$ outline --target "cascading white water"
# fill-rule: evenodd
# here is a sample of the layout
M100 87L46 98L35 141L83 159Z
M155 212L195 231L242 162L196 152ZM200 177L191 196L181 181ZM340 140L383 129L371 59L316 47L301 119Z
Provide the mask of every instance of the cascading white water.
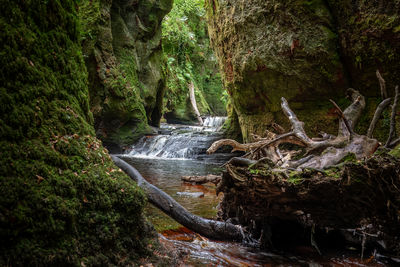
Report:
M210 127L216 129L218 132L225 122L227 118L225 117L213 117L209 116L204 119L204 121L203 126L208 127Z
M204 121L204 126L173 125L167 124L161 124L161 134L153 136L145 136L136 144L132 148L128 155L125 156L140 158L153 158L176 159L197 159L200 157L204 157L209 146L215 141L223 137L219 131L226 118L224 117L206 117Z

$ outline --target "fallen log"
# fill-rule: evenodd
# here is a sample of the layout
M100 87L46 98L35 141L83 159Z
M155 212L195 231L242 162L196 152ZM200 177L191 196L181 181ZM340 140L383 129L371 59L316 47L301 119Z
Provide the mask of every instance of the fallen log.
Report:
M220 182L222 177L221 175L217 175L209 174L210 175L202 176L182 176L181 179L182 181L190 183L199 184L212 183L216 185Z
M229 240L241 242L250 242L251 240L250 236L246 233L244 231L240 225L235 225L231 223L227 222L206 219L193 214L188 211L167 194L155 186L146 181L140 173L133 167L118 157L111 155L111 157L115 164L130 177L137 182L138 186L143 189L147 196L149 202L158 208L173 219L189 229L206 237L218 240Z

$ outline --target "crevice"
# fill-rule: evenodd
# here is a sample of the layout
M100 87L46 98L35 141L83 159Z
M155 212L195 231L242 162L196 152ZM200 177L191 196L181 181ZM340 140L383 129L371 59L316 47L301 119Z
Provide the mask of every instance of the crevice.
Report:
M350 68L345 55L344 54L341 43L341 37L339 31L339 22L337 16L333 10L329 2L329 0L323 0L332 18L333 27L330 29L336 34L337 38L336 43L337 47L336 49L339 56L339 59L343 67L344 77L347 82L348 87L352 88L354 87L351 73Z

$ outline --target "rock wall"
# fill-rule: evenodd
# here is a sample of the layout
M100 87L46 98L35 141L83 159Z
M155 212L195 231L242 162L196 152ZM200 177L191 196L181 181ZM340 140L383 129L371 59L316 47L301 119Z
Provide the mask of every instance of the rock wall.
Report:
M89 74L91 110L94 116L97 134L107 145L117 145L121 147L131 144L142 135L151 131L148 125L158 126L160 121L162 109L162 101L165 90L165 75L162 68L164 63L161 46L161 22L164 16L172 8L172 0L159 0L155 1L143 0L96 0L90 1L81 1L79 12L82 24L84 55Z
M0 92L0 241L0 266L101 266L130 265L149 254L148 246L151 231L144 220L142 213L145 202L145 195L132 180L116 168L100 141L95 136L92 114L89 109L88 75L82 55L76 2L71 0L31 1L1 1L0 14Z
M374 73L378 68L387 81L388 87L392 92L395 84L399 82L400 28L399 1L365 1L361 0L355 1L292 0L288 1L270 0L233 1L219 0L207 0L207 8L210 37L218 58L225 85L233 105L231 116L233 121L236 116L238 121L232 125L239 125L244 141L250 141L249 133L262 134L271 122L276 121L284 126L288 126L280 110L280 97L284 96L298 115L310 127L306 130L315 133L322 131L336 133L335 124L331 122L337 118L332 113L328 98L336 99L340 105L344 103L343 97L348 87L354 87L366 96L379 96L379 85Z

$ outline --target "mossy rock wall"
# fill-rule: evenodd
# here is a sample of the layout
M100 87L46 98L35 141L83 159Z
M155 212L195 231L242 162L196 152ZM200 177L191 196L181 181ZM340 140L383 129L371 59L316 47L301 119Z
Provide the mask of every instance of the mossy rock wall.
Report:
M115 166L99 140L95 136L92 114L89 109L89 95L87 73L80 45L80 34L76 12L79 8L73 0L62 0L43 1L39 0L7 1L1 0L0 37L1 42L0 65L0 206L0 266L108 266L132 264L148 254L147 247L151 232L142 215L145 196L135 183Z
M89 74L90 95L91 109L94 115L96 131L99 137L109 145L115 144L123 147L133 143L142 135L150 132L148 125L159 126L162 110L162 101L165 90L165 74L163 70L164 60L161 47L161 21L164 16L171 8L173 0L159 0L155 1L143 0L134 1L112 0L86 0L81 2L79 12L82 22L84 55Z
M249 141L251 133L262 134L271 122L276 121L288 129L288 123L280 109L280 97L285 97L298 115L300 120L304 121L306 129L311 135L323 131L335 134L337 130L336 118L332 112L329 98L335 99L343 108L347 101L343 100L347 87L354 87L366 96L375 97L379 95L379 86L374 72L379 68L386 79L389 91L393 91L394 84L398 81L400 43L398 1L393 1L389 6L382 4L376 6L365 1L334 1L312 0L269 1L259 0L243 1L207 0L207 7L209 30L211 41L218 58L225 86L231 99L236 115L240 124L243 140ZM362 64L355 64L361 58Z
M378 69L387 82L389 94L393 95L395 84L400 84L400 0L394 0L389 1L381 0L372 1L362 0L328 0L327 2L335 19L335 23L339 39L339 45L342 56L342 61L345 65L348 72L348 78L353 87L363 91L365 95L370 97L377 96L379 92L379 85L374 72Z

